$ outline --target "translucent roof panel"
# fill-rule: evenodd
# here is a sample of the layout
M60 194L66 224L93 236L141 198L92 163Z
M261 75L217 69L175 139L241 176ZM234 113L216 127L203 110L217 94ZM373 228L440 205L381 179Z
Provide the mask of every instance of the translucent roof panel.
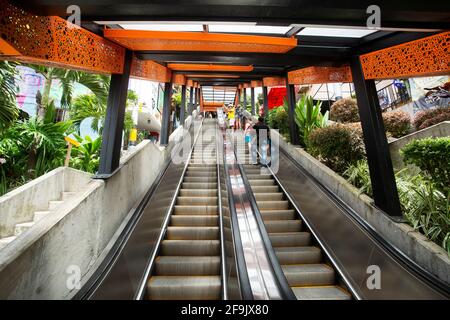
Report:
M240 24L232 24L234 23L226 24L221 24L209 23L209 32L237 33L242 33L265 34L284 34L291 29L290 27L270 26L256 25L251 23L245 24L244 23Z
M205 102L222 102L225 104L233 103L234 101L236 91L236 87L210 86L202 86L202 90L203 98Z
M136 30L159 31L186 31L184 32L191 31L203 31L203 27L202 24L194 24L172 23L125 23L119 25L126 30Z
M376 30L357 28L342 28L320 27L306 27L300 31L298 35L311 36L315 36L338 37L359 38L363 37L378 31Z

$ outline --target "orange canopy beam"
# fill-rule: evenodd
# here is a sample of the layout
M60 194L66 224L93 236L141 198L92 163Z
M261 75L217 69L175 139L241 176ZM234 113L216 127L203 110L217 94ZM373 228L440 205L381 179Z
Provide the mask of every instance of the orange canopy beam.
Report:
M309 67L296 70L288 72L288 80L289 84L319 84L323 83L348 82L352 82L352 78L351 71L349 66L345 66L343 67Z
M110 74L123 72L125 49L116 44L79 27L59 17L51 16L38 16L30 14L10 4L5 0L0 0L0 30L2 37L0 44L0 59L8 59L28 63L75 69L91 72Z
M236 75L220 74L187 74L186 77L193 78L238 78L240 77Z
M439 34L395 46L361 55L360 59L365 79L388 79L405 77L424 76L447 74L450 72L450 32L444 32Z
M223 34L218 34L203 32L183 32L161 31L128 30L118 29L105 29L104 32L105 37L131 50L140 51L150 50L157 51L220 51L243 52L278 53L285 53L296 47L297 43L297 39L293 38L275 37L251 35Z
M203 64L183 64L169 63L167 67L175 71L208 71L237 72L249 72L253 70L253 66L249 65L247 66L225 65Z

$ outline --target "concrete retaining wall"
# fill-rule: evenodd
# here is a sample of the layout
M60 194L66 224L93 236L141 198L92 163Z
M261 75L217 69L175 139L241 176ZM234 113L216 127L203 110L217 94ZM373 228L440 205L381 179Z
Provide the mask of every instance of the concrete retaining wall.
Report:
M447 253L439 246L431 241L408 225L403 223L395 223L382 212L371 204L373 201L370 197L360 193L358 189L353 186L344 179L301 148L294 146L289 143L273 129L270 135L279 137L280 148L286 151L314 177L333 192L338 197L348 205L383 236L384 238L406 254L417 263L444 281L450 284L450 259ZM278 140L274 138L273 141Z
M414 140L421 139L429 137L439 137L450 136L450 121L445 121L440 123L421 130L415 132L395 140L389 143L390 152L393 165L395 170L399 170L403 168L404 164L402 158L400 154L400 149L410 142Z
M33 226L0 252L0 299L70 299L78 290L66 284L76 277L79 269L82 283L86 280L105 253L105 249L129 212L138 202L150 187L159 173L166 165L175 141L184 133L181 128L171 135L169 146L162 147L147 140L141 143L131 152L121 159L121 169L106 181L90 179L84 185L74 189L78 193L69 199L53 214L40 220ZM45 177L33 181L33 185L40 182L40 191L58 192L62 189L53 177L72 169L59 168ZM81 181L86 182L85 173L81 179L78 172L71 178L75 184ZM10 202L9 207L14 208L14 203ZM187 125L192 121L189 116ZM4 208L0 206L2 213Z

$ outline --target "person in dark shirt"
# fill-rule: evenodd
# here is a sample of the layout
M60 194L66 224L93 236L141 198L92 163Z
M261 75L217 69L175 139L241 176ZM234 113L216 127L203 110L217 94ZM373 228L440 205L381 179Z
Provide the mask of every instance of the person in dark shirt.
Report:
M263 165L267 165L267 148L269 144L270 140L270 128L264 123L264 119L263 117L259 117L257 122L253 127L256 133L256 145L260 154L261 154L261 160L258 154L258 157L259 161Z

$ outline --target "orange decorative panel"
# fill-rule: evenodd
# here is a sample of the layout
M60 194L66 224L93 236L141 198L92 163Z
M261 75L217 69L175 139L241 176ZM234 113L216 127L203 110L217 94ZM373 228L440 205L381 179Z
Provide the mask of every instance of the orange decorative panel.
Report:
M239 90L242 90L243 86L242 84L239 84L238 87Z
M208 64L185 64L169 63L167 68L177 71L209 71L240 72L249 72L253 70L253 66L250 65L248 66L222 65Z
M258 87L262 87L262 81L257 81L253 80L255 81L251 81L251 87L253 88Z
M283 77L264 77L262 83L263 81L263 86L268 87L285 86L286 84L286 79Z
M244 83L243 86L243 88L250 88L251 87L250 83Z
M193 87L194 83L193 84L193 80L187 80L186 82L186 86L189 87Z
M203 32L183 32L161 31L127 30L119 29L104 29L104 35L105 37L123 46L136 51L214 51L275 53L285 53L296 47L297 43L297 38L274 37L253 35L226 34L218 34Z
M131 68L131 77L144 80L148 80L162 83L171 82L171 70L153 61L149 60L143 60L136 58L138 57L133 57Z
M186 77L184 75L180 74L173 74L172 77L172 83L174 84L181 85L185 85L186 83Z
M10 4L4 0L0 0L0 30L2 39L0 46L1 58L24 62L68 68L101 73L123 73L125 49L120 46L68 22L60 17L32 15Z
M352 82L352 78L351 71L349 66L342 67L311 67L299 69L294 71L288 72L288 80L289 84L318 84L322 83L347 82Z
M450 73L450 32L446 32L384 49L359 56L360 58L365 79L387 79L404 77L427 76L445 74Z

